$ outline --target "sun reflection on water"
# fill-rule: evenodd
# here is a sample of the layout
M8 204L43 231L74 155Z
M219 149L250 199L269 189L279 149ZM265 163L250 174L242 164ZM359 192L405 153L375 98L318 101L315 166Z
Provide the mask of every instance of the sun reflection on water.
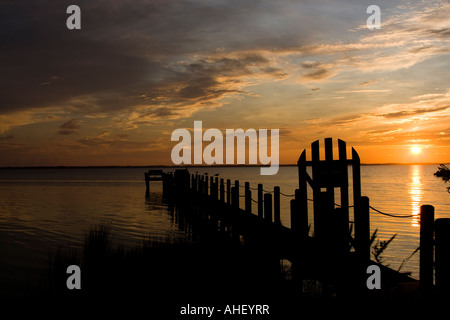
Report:
M422 192L421 171L421 167L417 165L412 166L411 178L411 182L409 184L409 193L411 200L411 209L413 217L411 222L413 227L420 227L420 205L422 198L423 190Z

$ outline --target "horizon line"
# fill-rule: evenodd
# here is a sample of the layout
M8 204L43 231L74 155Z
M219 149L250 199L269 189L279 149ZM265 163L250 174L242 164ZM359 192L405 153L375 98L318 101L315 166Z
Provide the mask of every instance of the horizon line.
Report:
M0 169L63 169L102 168L174 168L207 167L266 167L270 165L244 164L229 164L209 165L191 164L189 165L79 165L81 166L73 165L51 165L47 166L43 165L39 166L1 166ZM379 165L433 165L448 164L450 163L428 162L415 163L361 163L360 165L364 166ZM279 164L280 168L281 167L297 166L297 164Z

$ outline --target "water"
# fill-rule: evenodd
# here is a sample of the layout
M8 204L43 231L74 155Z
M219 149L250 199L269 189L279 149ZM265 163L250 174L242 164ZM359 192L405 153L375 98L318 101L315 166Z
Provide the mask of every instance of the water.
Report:
M145 236L157 236L181 238L186 236L174 222L162 200L162 187L160 182L152 182L150 200L146 202L143 175L147 168L59 168L55 169L0 169L0 289L4 294L18 290L17 283L24 282L46 263L49 254L62 245L80 246L89 227L107 222L111 225L116 240L129 244L137 243ZM450 217L450 196L443 181L432 175L437 169L437 165L374 165L361 167L362 183L362 194L368 196L372 206L384 212L400 215L415 215L411 218L393 218L371 211L371 231L378 229L379 239L386 240L394 234L398 235L383 254L385 262L395 269L419 246L419 211L422 204L434 205L436 218ZM217 174L222 178L234 180L239 179L241 184L248 180L252 188L256 188L258 183L263 183L265 190L272 191L274 186L280 186L281 192L287 195L281 197L281 218L283 225L290 226L289 206L290 196L298 186L297 167L281 167L276 176L260 176L257 167L231 167L217 168L190 168L190 172ZM418 253L402 267L402 271L411 271L413 277L418 278ZM256 190L252 197L256 200ZM256 203L252 208L256 212Z

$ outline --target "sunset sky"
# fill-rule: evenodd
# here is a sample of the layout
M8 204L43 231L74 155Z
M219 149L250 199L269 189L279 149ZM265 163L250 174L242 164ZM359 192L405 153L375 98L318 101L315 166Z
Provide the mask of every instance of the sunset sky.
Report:
M234 129L280 129L280 164L295 163L302 150L315 140L330 137L344 140L358 151L363 163L450 162L450 5L448 1L312 1L290 0L272 1L218 0L164 0L0 1L0 166L109 165L171 165L170 151L176 143L171 141L171 132L178 128L193 128L194 120L203 120L203 128ZM368 30L366 9L371 3L381 7L381 30ZM68 30L66 8L74 3L81 8L81 30Z

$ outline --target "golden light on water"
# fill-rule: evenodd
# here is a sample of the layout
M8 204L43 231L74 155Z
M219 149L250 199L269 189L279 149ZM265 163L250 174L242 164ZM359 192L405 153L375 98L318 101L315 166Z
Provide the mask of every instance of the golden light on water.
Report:
M409 184L409 193L411 201L411 211L413 216L412 221L412 226L416 227L420 227L420 209L423 190L422 192L421 171L421 167L417 165L412 167L411 177L411 181Z

